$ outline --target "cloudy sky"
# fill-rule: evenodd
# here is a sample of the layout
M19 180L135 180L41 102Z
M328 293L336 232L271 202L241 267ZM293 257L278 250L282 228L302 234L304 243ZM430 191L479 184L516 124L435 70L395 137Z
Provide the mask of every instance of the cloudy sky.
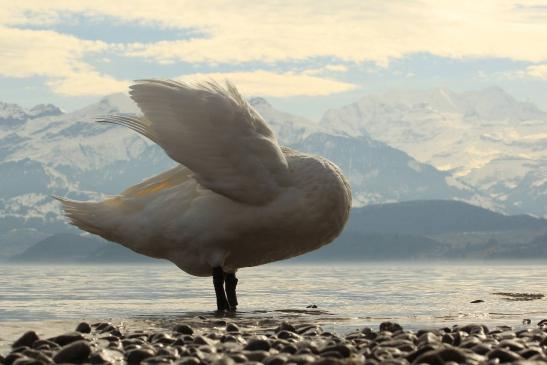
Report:
M193 1L171 0L92 1L54 0L0 0L0 100L28 106L49 101L71 111L107 94L126 90L129 80L154 77L192 80L205 78L232 79L245 95L263 95L276 106L292 112L316 118L326 109L348 103L367 93L396 89L419 89L444 87L459 91L498 85L522 100L530 100L547 110L547 1L464 0L456 1L313 0L309 1Z

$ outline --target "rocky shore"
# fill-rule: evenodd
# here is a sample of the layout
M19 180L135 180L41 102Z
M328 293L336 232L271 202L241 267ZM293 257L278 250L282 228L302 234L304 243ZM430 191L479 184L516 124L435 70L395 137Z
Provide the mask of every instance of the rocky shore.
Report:
M258 365L311 364L324 365L357 364L492 364L507 363L524 364L545 364L547 360L547 321L542 321L525 329L517 330L504 326L490 328L479 324L463 325L431 330L407 331L396 323L388 322L381 323L377 328L363 328L342 335L323 330L316 322L269 319L255 320L234 318L196 316L192 318L165 321L159 329L130 329L123 325L104 322L90 324L83 322L76 326L75 331L48 338L41 338L33 331L28 331L13 343L11 352L0 355L0 363L7 365L75 364L184 365L211 364L215 365L246 364Z

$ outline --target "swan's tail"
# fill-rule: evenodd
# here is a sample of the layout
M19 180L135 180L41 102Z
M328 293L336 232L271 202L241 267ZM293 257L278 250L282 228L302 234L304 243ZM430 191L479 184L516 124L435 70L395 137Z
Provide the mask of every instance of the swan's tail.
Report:
M89 201L85 202L81 201L76 201L57 196L53 196L53 198L61 202L64 214L69 220L71 224L87 232L101 236L108 240L114 240L113 233L116 223L112 218L112 209L110 200L114 200L117 198L108 199L102 202L95 202Z

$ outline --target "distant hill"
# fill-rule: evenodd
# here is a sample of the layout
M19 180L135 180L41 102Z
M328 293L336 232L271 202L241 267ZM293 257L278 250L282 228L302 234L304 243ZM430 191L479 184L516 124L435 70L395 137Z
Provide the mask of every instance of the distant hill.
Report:
M350 231L346 231L339 238L332 243L308 254L292 259L297 262L322 261L357 261L380 260L417 260L427 258L440 258L444 252L442 244L430 238L423 236L407 234L389 233L369 233Z
M22 253L12 257L10 261L21 262L62 262L67 263L80 261L95 251L105 247L108 243L95 237L85 237L72 234L56 234L45 239L28 248Z
M466 203L458 201L434 200L424 200L422 201L411 201L367 206L353 209L346 230L350 231L384 233L391 233L395 232L422 235L427 235L444 233L459 232L502 231L547 228L547 220L525 215L508 216Z
M138 254L116 243L109 242L95 236L87 236L85 237L73 234L56 234L45 239L26 249L23 253L14 256L9 260L13 262L46 263L111 263L115 262L119 263L130 262L159 262L157 260Z
M416 201L368 206L360 208L353 208L346 229L336 241L320 249L296 259L298 261L329 260L393 260L435 258L449 259L486 258L536 258L547 257L547 220L526 216L506 216L462 202L437 200L439 201ZM19 255L13 257L13 261L42 262L59 262L72 263L76 262L97 263L126 262L156 263L160 261L140 255L120 245L107 242L94 236L86 237L70 234L58 234L41 241Z
M137 253L127 248L116 243L110 243L97 249L85 257L82 261L88 263L128 263L132 262L153 263L161 262L161 260L148 257Z

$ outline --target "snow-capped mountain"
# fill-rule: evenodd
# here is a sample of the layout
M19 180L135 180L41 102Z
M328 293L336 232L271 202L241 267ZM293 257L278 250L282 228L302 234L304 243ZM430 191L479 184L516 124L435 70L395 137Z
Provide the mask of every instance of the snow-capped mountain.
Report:
M480 168L471 170L471 172L462 179L469 184L478 187L497 201L502 203L506 211L513 212L524 212L540 216L547 216L547 159L538 159L536 160L518 157L499 157L489 162Z
M441 170L448 172L489 195L501 203L507 213L531 213L547 217L547 173L547 113L530 103L518 101L498 87L483 90L457 93L444 89L437 89L426 91L400 91L366 96L354 103L325 113L320 123L352 136L369 136L404 151L421 162L430 164Z
M350 136L327 125L320 125L303 118L278 111L263 99L255 98L250 100L251 105L265 118L275 131L281 143L305 152L324 156L337 164L349 179L352 187L353 206L361 206L367 204L423 199L460 199L491 208L496 208L493 202L465 184L456 180L447 173L440 171L428 164L420 163L405 153L367 136Z
M95 117L117 112L138 113L136 105L124 94L116 94L103 98L98 102L75 112L63 114L55 112L55 107L39 108L42 115L37 117L13 104L9 105L11 120L18 120L0 134L0 243L4 233L13 242L19 231L30 243L32 237L43 238L44 233L56 233L70 230L60 213L58 205L50 195L58 195L81 199L96 199L107 194L115 194L147 177L166 169L174 164L159 147L136 133L123 127L99 124L92 121ZM305 119L276 110L265 99L255 98L249 101L275 130L281 143L309 152L327 156L342 168L352 184L355 205L417 199L460 199L491 207L493 203L468 186L429 165L417 161L403 152L366 136L351 136Z
M59 206L50 195L59 195L82 199L95 199L106 194L116 194L129 185L169 167L174 163L155 145L129 130L109 125L98 124L92 121L94 117L117 112L136 112L137 109L124 94L105 97L97 103L72 113L34 118L30 117L23 122L10 128L9 132L0 137L0 241L2 234L10 234L13 241L13 230L21 230L21 234L62 232L70 229L60 214Z
M63 114L63 111L59 108L51 104L40 104L35 106L28 110L25 109L15 104L0 102L0 134L3 129L5 131L10 128L16 127L23 124L26 120L49 116L55 116Z

